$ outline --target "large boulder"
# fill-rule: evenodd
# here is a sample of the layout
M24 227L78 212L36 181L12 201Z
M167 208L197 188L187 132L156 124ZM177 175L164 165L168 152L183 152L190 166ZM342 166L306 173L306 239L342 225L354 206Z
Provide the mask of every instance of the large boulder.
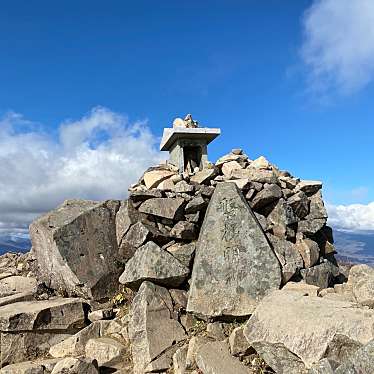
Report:
M118 252L115 223L115 216L119 206L119 201L110 201L100 202L81 200L67 200L57 208L34 221L30 226L30 234L33 247L33 254L38 264L38 278L52 288L63 291L70 296L81 296L86 298L101 299L109 296L117 289L119 269L117 264Z
M161 371L166 370L171 366L172 358L177 348L176 344L186 338L184 329L174 317L173 305L171 297L167 289L153 284L146 281L141 286L133 301L130 321L128 329L131 344L134 367L134 374L142 374L146 372L157 370Z
M352 286L352 291L355 298L359 303L373 307L374 305L374 268L367 265L362 264L360 265L356 265L352 267L349 273L348 281L348 285Z
M124 272L119 279L120 283L132 288L138 289L143 281L146 280L165 286L172 287L178 287L186 279L189 274L189 268L180 263L174 256L165 250L162 249L153 242L147 242L146 244L138 249L135 254L127 263Z
M156 216L162 218L171 219L171 220L180 218L183 212L183 208L185 202L183 198L153 198L147 200L141 204L139 208L139 212L148 214Z
M56 298L46 301L37 301L19 302L0 307L1 362L0 366L32 359L39 357L44 357L48 352L50 347L60 342L76 332L85 325L87 307L89 306L79 299Z
M374 320L374 310L360 309L353 303L312 296L306 296L302 293L290 291L276 291L264 298L248 321L244 330L244 334L251 345L259 343L275 344L282 343L285 348L301 359L308 369L314 363L325 357L331 343L337 334L343 335L352 340L365 344L374 338L373 324Z
M193 267L192 280L189 295L187 310L207 316L217 316L226 315L239 316L251 314L257 302L270 291L279 288L281 281L281 271L279 262L254 214L242 194L233 183L219 183L209 204L197 244L196 255Z

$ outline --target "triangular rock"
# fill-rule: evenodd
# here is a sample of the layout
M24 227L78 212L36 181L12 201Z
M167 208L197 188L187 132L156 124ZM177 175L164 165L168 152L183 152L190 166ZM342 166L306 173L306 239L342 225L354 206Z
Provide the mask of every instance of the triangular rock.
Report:
M127 263L125 269L119 280L123 284L131 288L138 289L141 283L145 280L151 281L157 284L170 287L177 287L186 279L189 274L189 268L180 263L175 257L165 250L161 249L158 245L153 242L148 242L138 249L133 256Z
M233 183L219 183L216 188L208 208L197 245L195 262L193 267L192 280L189 296L187 310L207 316L217 316L226 315L239 316L248 315L252 313L257 302L271 290L278 289L281 282L281 272L279 262L254 214L242 194Z

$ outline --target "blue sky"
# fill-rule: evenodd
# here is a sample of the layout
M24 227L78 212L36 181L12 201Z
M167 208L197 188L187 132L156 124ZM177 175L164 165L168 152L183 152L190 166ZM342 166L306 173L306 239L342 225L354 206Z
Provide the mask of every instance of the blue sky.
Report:
M23 229L29 220L68 197L97 198L124 197L129 183L134 182L144 168L160 159L157 146L164 127L170 126L173 118L190 113L203 125L222 128L222 136L210 146L210 158L214 160L234 147L242 147L252 159L264 154L270 161L302 178L323 180L326 199L335 225L350 229L374 229L374 170L373 166L374 112L374 6L371 0L357 0L283 1L161 1L62 1L12 1L3 1L0 10L0 160L0 231Z

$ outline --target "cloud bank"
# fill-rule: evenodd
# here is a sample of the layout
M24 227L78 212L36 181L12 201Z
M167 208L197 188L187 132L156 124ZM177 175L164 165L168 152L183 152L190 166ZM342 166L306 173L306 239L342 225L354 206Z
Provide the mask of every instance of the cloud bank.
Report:
M374 0L315 0L311 7L305 13L303 19L304 42L301 51L302 58L307 67L309 74L309 81L311 90L320 92L332 90L341 94L350 94L362 88L374 80Z
M362 204L342 205L327 205L327 208L329 216L329 224L335 228L346 230L357 231L374 231L374 202L372 202L367 205Z
M151 133L145 121L130 123L127 117L98 106L78 121L66 121L58 126L56 134L47 133L41 126L23 119L20 114L10 113L0 120L0 235L12 233L25 233L29 224L36 216L55 207L65 199L76 198L98 200L126 197L128 185L135 182L146 168L161 161L163 157L156 147L158 139Z

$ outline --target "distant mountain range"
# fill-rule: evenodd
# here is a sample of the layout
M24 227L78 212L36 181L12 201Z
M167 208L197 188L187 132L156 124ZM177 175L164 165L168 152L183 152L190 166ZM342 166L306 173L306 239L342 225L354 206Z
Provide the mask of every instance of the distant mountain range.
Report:
M334 229L335 246L338 252L337 258L345 261L357 263L366 263L374 266L374 231L358 233L356 233ZM0 255L6 252L27 252L31 247L30 239L24 236L20 237L20 236L7 235L5 236L0 236Z
M338 258L348 262L361 263L366 263L370 265L374 266L374 231L362 232L353 232L338 230L334 230L335 247L338 252Z
M4 236L0 236L0 255L1 255L7 252L27 252L31 247L31 243L29 239L30 238L17 236L10 235L6 235Z

